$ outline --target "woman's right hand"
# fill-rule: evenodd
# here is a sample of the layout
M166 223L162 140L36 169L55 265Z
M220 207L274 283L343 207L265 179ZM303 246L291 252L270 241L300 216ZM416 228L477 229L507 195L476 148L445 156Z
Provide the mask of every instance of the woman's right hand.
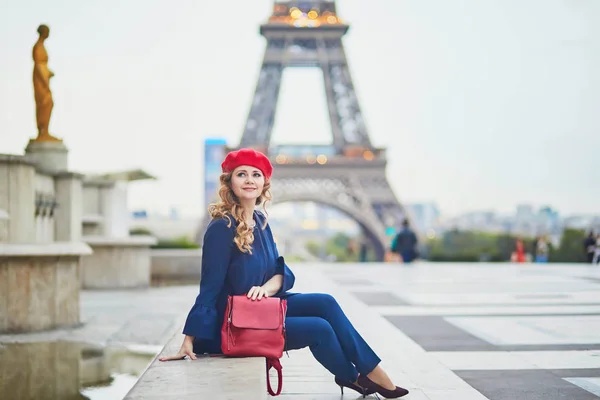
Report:
M176 355L163 357L159 358L159 361L163 361L180 360L188 356L193 360L196 360L197 358L193 350L193 337L189 336L186 336L179 351Z

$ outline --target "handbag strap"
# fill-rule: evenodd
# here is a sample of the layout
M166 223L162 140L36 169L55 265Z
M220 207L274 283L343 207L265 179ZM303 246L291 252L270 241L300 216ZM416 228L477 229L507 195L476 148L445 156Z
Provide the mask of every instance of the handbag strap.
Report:
M282 388L282 367L279 359L273 358L266 358L266 369L267 387L268 391L271 396L276 396L280 395ZM269 372L272 367L276 369L278 374L278 388L277 392L274 392L271 386Z

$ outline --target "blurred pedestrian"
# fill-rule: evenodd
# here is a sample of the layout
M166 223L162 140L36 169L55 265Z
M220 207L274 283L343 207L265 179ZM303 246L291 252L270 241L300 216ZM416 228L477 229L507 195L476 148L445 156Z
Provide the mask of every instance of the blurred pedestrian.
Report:
M587 263L592 263L594 259L594 255L597 247L597 239L595 234L594 231L590 231L587 238L584 241L584 251L586 252L587 258Z
M538 237L534 247L535 249L535 263L547 263L549 255L549 243L543 235Z
M418 257L417 248L418 239L417 239L416 235L410 227L408 219L404 219L401 231L397 234L392 243L391 251L399 255L401 259L401 262L409 263L413 261Z
M515 253L516 259L515 261L519 263L524 263L526 260L524 246L522 239L519 236L516 240L515 247Z

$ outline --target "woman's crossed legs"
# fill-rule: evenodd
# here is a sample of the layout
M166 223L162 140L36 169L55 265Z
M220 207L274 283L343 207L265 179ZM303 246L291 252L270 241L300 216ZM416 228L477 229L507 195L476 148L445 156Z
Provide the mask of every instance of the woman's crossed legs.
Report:
M286 349L290 350L303 348L308 346L317 360L335 376L349 382L355 382L359 373L370 377L373 381L389 388L395 387L387 375L378 365L381 360L354 328L335 299L330 294L297 294L287 298L286 339Z

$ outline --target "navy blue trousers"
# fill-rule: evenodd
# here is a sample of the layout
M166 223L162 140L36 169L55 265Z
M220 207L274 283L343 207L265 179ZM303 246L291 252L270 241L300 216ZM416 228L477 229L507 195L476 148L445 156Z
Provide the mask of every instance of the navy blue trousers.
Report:
M329 294L295 294L287 298L286 337L286 350L300 349L308 346L317 361L338 378L353 382L357 379L358 374L367 375L380 363L380 359L355 329L335 299Z

